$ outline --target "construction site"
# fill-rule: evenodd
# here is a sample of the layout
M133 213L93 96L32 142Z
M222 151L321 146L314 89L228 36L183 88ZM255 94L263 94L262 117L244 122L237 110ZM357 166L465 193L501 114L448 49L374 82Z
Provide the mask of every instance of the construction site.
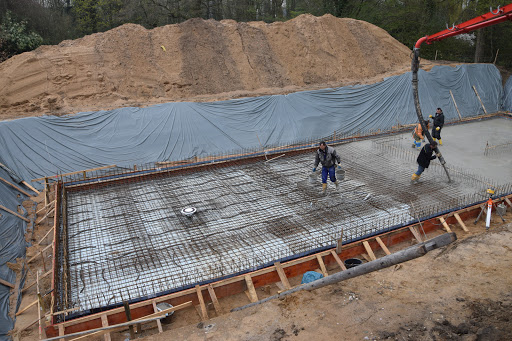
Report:
M0 307L6 328L1 340L72 340L84 338L115 340L142 338L149 340L305 340L309 338L359 340L504 340L512 338L509 316L512 308L512 223L512 82L506 73L491 64L448 65L423 60L417 84L411 83L411 51L380 29L356 20L304 15L288 22L275 24L220 22L193 20L152 30L155 37L192 27L199 45L203 38L215 42L215 30L232 31L236 25L253 47L245 54L257 62L259 46L269 53L255 85L250 78L229 79L241 65L232 45L229 59L212 48L212 58L228 60L225 76L201 74L193 81L182 79L158 87L159 78L142 65L143 56L134 56L131 72L134 87L120 87L103 49L106 40L135 44L144 29L130 25L14 57L1 64L0 163L0 232L5 238L5 262L1 269ZM307 58L316 67L300 75L284 71L279 59L287 53L276 41L257 38L258 34L308 37L321 30L328 26L326 35L350 27L353 35L343 43L348 48L358 45L363 56L364 40L374 39L378 50L392 44L375 64L362 57L344 77L325 76L321 53ZM431 141L430 131L417 149L411 133L418 125L418 115L427 120L440 106L444 111L444 124L436 155L418 181L411 181L420 151ZM342 159L336 174L338 183L327 180L327 189L322 191L322 173L313 165L322 140ZM173 55L185 76L187 55L199 55L201 51L180 50ZM352 63L345 55L331 51L340 71ZM160 42L147 49L170 55L172 42ZM204 78L215 77L215 88L195 87ZM306 273L315 272L321 279L303 282ZM50 74L60 79L48 85L35 80L47 79ZM145 53L145 43L133 48L134 53ZM101 58L98 75L88 75ZM163 57L153 57L152 63L163 65ZM321 42L310 51L326 49ZM163 74L177 72L161 67Z

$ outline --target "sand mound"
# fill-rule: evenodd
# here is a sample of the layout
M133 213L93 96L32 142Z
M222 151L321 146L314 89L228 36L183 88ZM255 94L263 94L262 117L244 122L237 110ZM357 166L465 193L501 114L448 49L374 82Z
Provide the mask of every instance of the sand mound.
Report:
M231 20L221 21L194 19L178 24L147 30L139 25L127 24L103 33L94 34L74 41L65 41L55 46L43 46L33 51L16 56L0 64L0 119L54 113L65 113L112 108L130 105L143 105L182 100L211 100L267 93L284 93L300 89L372 82L391 74L407 71L410 64L410 50L381 29L366 22L327 15L320 17L302 15L288 22L268 24L261 22L238 23Z

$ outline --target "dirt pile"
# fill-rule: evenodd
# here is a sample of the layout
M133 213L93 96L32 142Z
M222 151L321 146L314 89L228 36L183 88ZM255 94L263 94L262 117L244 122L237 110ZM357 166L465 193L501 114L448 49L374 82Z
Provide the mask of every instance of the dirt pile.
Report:
M132 105L139 106L181 100L212 100L268 93L284 93L307 88L374 82L386 76L407 71L410 64L410 50L381 29L366 22L327 15L320 17L302 15L288 22L268 24L261 22L238 23L231 20L221 21L194 19L175 25L170 25L149 30L135 24L127 24L103 33L94 34L74 41L65 41L55 46L43 46L33 51L16 56L0 64L0 119L5 119L44 114L54 114L103 109Z

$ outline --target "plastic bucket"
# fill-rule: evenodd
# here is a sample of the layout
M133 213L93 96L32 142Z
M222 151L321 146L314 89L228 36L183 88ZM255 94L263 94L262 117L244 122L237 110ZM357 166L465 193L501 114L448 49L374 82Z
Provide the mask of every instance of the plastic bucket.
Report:
M344 180L345 176L345 170L337 168L336 169L336 176L337 180L341 181Z
M167 309L173 308L174 307L170 304L165 302L161 302L156 304L157 311L159 312L163 311ZM164 318L160 321L169 322L170 322L171 318L174 313L174 311L168 312L170 313L165 314L165 318Z
M355 258L345 259L344 263L347 269L352 268L354 267L362 264L362 261L359 259Z
M498 205L497 206L497 211L501 216L505 215L507 210L507 206L502 203Z

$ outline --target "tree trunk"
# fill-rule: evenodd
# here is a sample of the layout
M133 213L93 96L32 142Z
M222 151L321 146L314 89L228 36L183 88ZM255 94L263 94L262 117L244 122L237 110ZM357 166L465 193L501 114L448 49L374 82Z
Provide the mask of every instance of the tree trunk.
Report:
M479 63L483 61L484 48L485 44L484 33L485 35L485 29L481 29L476 31L476 36L477 34L476 41L475 52L474 59L474 63Z

